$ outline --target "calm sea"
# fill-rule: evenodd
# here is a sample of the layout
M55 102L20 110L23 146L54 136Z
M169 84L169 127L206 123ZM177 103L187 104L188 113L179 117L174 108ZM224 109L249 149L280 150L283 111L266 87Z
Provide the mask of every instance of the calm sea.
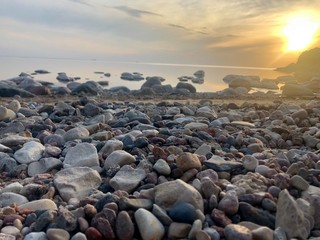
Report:
M119 62L95 60L54 59L36 58L0 57L0 80L4 80L10 78L18 76L21 72L31 73L38 69L48 70L51 74L42 74L34 75L34 80L43 80L51 82L57 85L64 85L56 79L58 72L64 72L70 77L80 77L79 82L85 82L89 80L100 81L109 81L109 88L117 86L125 86L131 89L139 89L144 81L125 81L120 78L122 72L137 72L142 73L144 77L151 76L160 76L166 79L163 84L170 84L174 87L179 82L178 77L183 76L191 76L198 70L205 70L205 80L203 84L193 84L196 88L198 92L212 92L222 90L228 86L222 81L223 77L229 74L250 75L258 75L262 79L273 79L284 74L275 71L271 68L253 67L228 66L208 65L175 64L157 63L129 62ZM102 74L98 74L94 72L99 72L110 73L111 77L106 77Z

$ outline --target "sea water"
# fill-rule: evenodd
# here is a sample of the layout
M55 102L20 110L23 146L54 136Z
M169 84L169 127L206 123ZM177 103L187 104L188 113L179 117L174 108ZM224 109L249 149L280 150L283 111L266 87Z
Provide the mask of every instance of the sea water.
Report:
M166 79L162 84L169 84L175 87L179 81L178 77L185 76L192 76L197 70L201 70L205 71L204 84L195 84L191 82L196 88L198 92L215 92L226 88L227 84L223 82L223 77L229 74L248 75L256 75L263 79L274 79L285 74L276 71L272 68L256 67L231 66L209 65L185 64L162 63L113 61L90 59L92 60L66 59L32 58L17 57L0 57L0 80L3 80L18 76L21 72L32 73L36 70L41 69L49 71L49 74L41 74L33 75L35 80L47 81L59 86L66 84L59 82L56 78L59 72L64 72L70 77L81 77L77 81L81 83L91 80L96 81L108 81L109 85L105 88L110 88L118 86L125 86L132 90L140 88L144 81L130 81L119 78L123 72L140 72L144 77L151 76L160 76ZM110 73L111 77L107 77L100 73Z

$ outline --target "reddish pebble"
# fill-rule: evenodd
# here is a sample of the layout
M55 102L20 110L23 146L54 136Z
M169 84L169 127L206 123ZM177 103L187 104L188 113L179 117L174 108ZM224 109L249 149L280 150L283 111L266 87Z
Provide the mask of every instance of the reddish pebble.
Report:
M94 227L90 227L86 230L85 234L87 238L87 240L102 240L103 238L102 234L95 228Z

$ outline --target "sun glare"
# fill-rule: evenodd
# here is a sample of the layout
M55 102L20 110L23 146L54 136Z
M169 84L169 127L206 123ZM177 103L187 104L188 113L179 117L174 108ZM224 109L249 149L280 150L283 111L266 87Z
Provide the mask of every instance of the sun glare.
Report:
M303 50L309 46L314 40L315 34L320 26L317 23L306 16L297 16L290 19L287 24L283 29L283 33L287 41L287 45L286 47L287 51L298 51Z

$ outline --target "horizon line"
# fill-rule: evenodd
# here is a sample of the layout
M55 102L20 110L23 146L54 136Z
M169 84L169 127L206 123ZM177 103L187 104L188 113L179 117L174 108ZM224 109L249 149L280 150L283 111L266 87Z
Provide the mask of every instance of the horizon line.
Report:
M195 67L214 68L235 69L242 69L263 70L276 70L276 68L265 67L253 66L240 66L228 65L206 64L197 64L185 63L187 64L179 63L171 63L155 62L151 62L129 61L114 61L102 59L97 59L93 58L89 59L71 58L63 57L47 57L25 56L16 56L0 55L0 58L8 58L29 59L38 59L59 60L79 61L104 62L120 64L126 64L147 65L159 66L184 67Z

